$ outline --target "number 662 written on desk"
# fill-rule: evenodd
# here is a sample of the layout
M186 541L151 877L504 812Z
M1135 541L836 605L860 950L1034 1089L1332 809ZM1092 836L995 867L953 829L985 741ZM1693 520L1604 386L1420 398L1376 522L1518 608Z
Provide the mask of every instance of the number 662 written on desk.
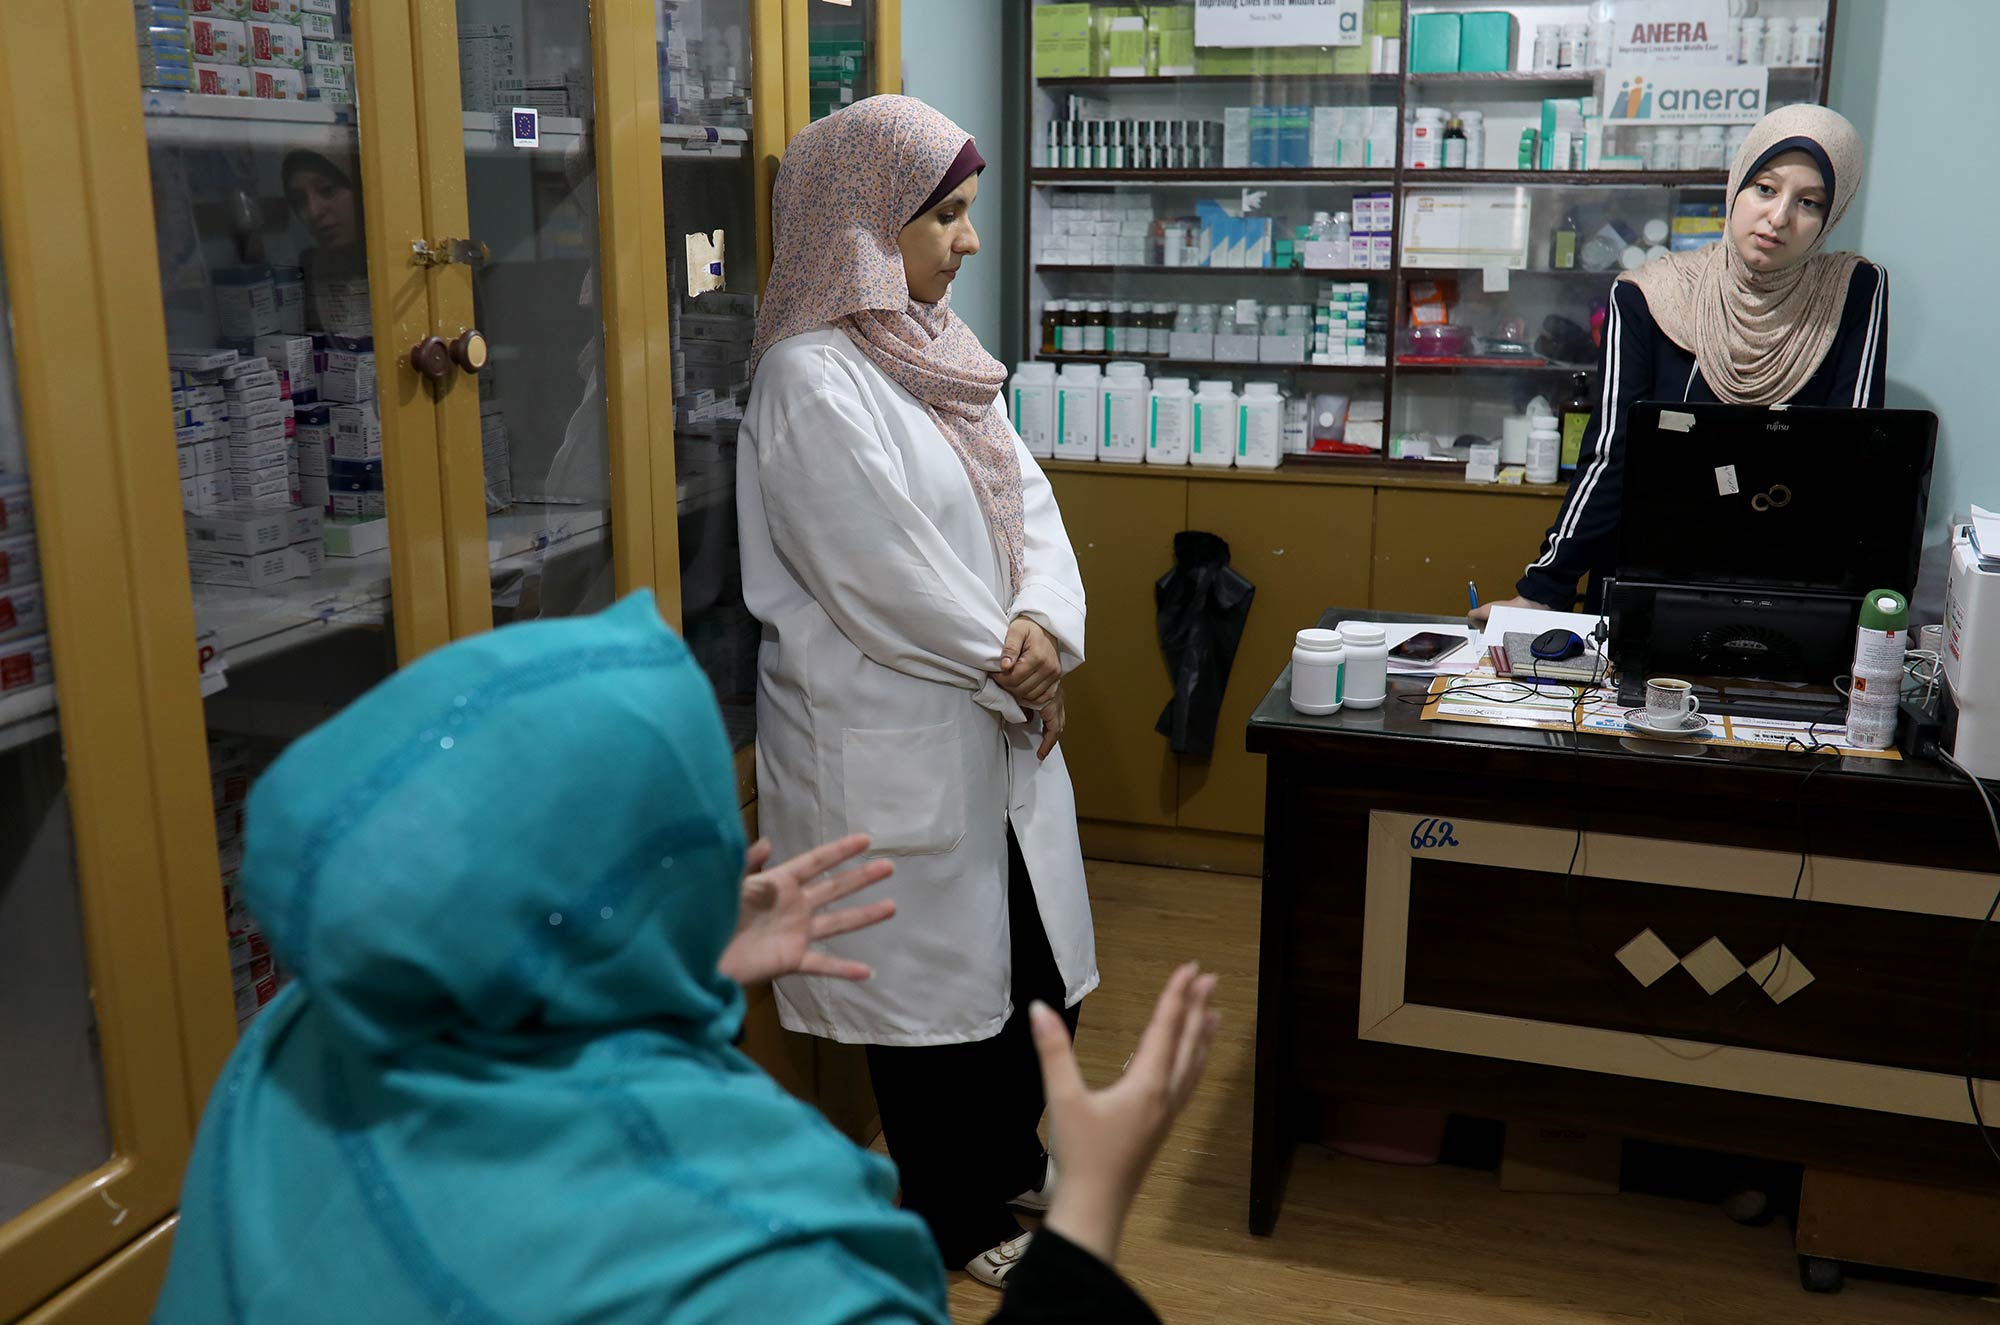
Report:
M1434 818L1426 818L1417 821L1411 832L1410 843L1412 851L1419 851L1460 846L1454 835L1454 826L1451 821Z

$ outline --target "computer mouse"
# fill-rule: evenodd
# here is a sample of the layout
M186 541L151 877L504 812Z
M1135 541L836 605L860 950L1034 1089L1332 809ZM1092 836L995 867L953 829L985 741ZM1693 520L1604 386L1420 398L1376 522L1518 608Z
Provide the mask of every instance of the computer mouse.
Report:
M1551 629L1537 636L1531 643L1530 650L1534 658L1551 661L1563 661L1577 656L1584 651L1583 640L1575 633L1565 629Z

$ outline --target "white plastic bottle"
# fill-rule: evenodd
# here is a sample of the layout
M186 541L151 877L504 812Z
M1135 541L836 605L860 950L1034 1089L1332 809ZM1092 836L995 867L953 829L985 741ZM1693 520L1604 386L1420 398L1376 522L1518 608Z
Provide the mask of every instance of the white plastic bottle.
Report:
M1136 464L1143 462L1147 441L1147 414L1151 388L1142 363L1122 360L1106 364L1101 389L1101 409L1099 459L1106 462Z
M1197 467L1229 468L1235 464L1238 398L1227 380L1210 379L1202 381L1193 401L1190 462Z
M1409 128L1406 145L1405 164L1409 169L1439 169L1442 164L1442 145L1445 129L1444 111L1440 108L1421 107L1416 110Z
M1552 425L1547 427L1535 426L1530 429L1527 440L1526 461L1526 481L1536 484L1551 484L1557 481L1560 464L1561 438L1559 431ZM1536 419L1537 425L1543 420Z
M1311 454L1311 398L1303 394L1287 395L1284 404L1281 444L1281 451L1286 456Z
M1029 361L1018 364L1010 384L1009 401L1011 421L1031 454L1039 459L1051 459L1056 455L1055 402L1056 380L1053 365L1045 362Z
M1345 654L1343 637L1338 630L1308 629L1297 632L1293 654L1289 700L1295 711L1311 715L1325 715L1340 711L1344 697Z
M1465 158L1465 168L1476 170L1485 168L1485 112L1470 109L1458 112L1466 139Z
M1386 697L1387 667L1386 632L1380 624L1365 622L1344 622L1338 628L1345 656L1343 705L1347 707L1362 710L1380 708Z
M1148 440L1145 458L1147 464L1182 466L1188 465L1191 450L1193 395L1185 378L1154 378L1149 407Z
M1283 401L1275 382L1247 382L1238 407L1236 468L1274 470L1282 460L1281 442L1283 419Z
M1101 369L1096 364L1064 364L1057 380L1056 402L1057 416L1054 452L1055 459L1094 462L1097 458L1099 434L1099 405Z

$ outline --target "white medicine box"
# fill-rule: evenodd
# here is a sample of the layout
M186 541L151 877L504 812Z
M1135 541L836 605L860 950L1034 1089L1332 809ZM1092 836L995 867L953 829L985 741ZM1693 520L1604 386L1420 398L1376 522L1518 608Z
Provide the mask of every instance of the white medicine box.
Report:
M1412 192L1405 198L1403 222L1404 263L1414 267L1502 267L1524 270L1528 260L1530 203L1527 189L1520 187L1474 187L1454 190Z

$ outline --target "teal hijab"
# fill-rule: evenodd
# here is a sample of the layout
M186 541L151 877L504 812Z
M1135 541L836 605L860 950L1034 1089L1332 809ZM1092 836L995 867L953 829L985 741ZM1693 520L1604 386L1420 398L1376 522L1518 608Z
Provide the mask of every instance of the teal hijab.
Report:
M893 1209L894 1169L853 1146L734 1049L743 995L715 966L734 929L745 849L729 749L705 676L643 592L594 617L515 626L447 647L397 674L289 749L260 780L250 802L243 893L296 981L251 1026L212 1093L186 1179L172 1263L155 1319L163 1325L350 1322L646 1322L948 1322L942 1265L922 1223Z

